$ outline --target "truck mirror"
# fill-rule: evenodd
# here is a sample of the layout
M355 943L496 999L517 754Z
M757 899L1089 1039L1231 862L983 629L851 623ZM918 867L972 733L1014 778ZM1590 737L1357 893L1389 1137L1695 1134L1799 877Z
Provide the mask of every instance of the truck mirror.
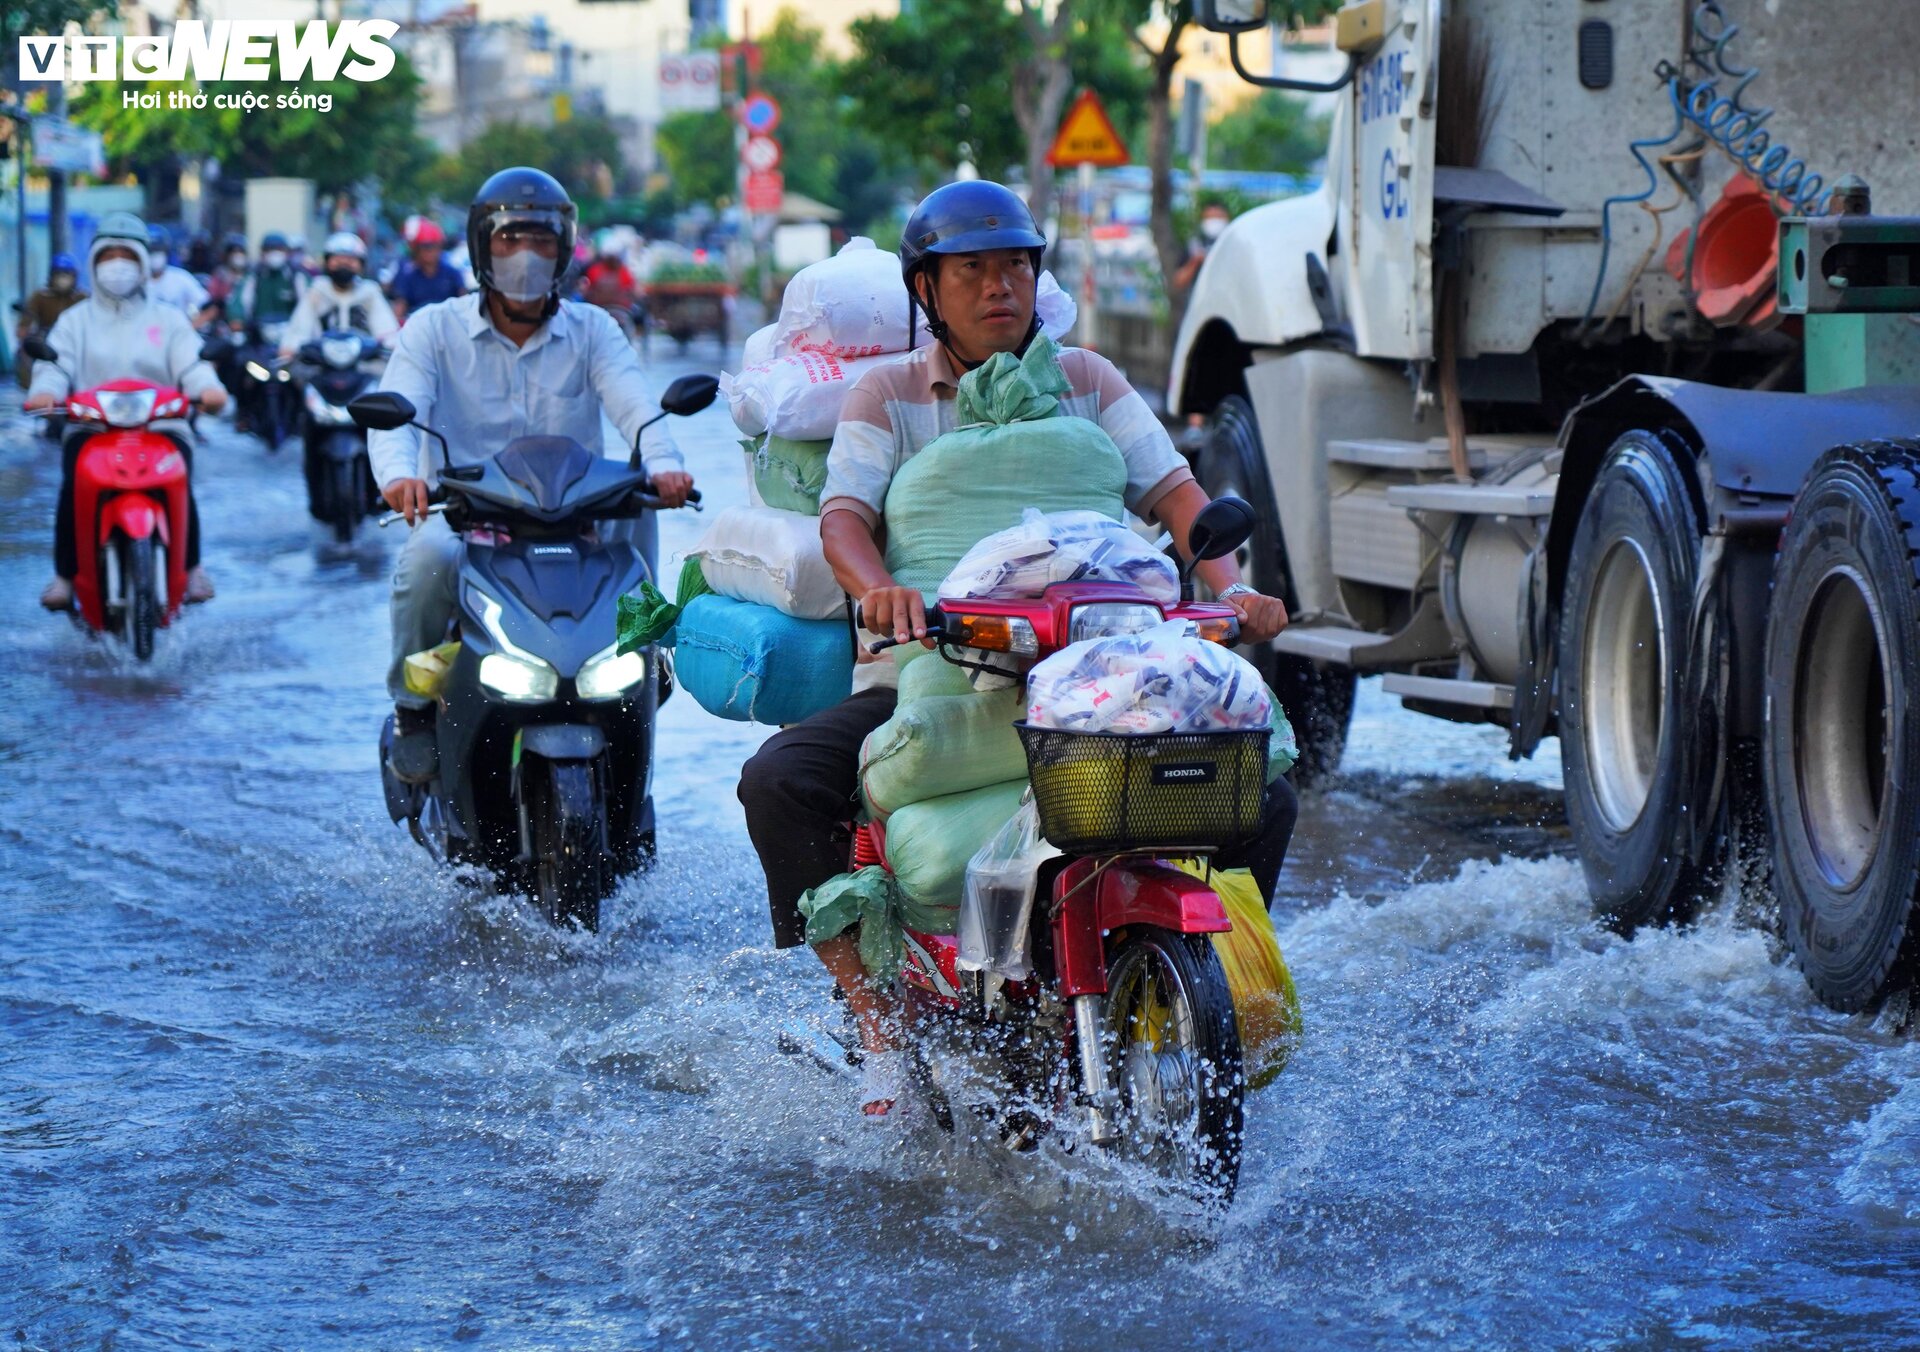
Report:
M1269 21L1267 0L1194 0L1193 7L1196 21L1208 31L1230 34L1257 30L1266 27Z

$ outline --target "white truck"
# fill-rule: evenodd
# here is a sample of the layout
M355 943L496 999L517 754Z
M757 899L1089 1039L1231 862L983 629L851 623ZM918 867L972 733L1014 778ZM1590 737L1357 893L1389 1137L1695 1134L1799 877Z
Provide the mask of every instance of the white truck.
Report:
M1570 824L1598 916L1621 929L1688 916L1750 845L1780 902L1781 925L1818 996L1843 1010L1873 1006L1920 957L1920 704L1920 441L1920 341L1906 311L1920 311L1920 222L1827 212L1920 208L1912 52L1920 49L1920 5L1833 0L1351 0L1335 18L1348 57L1321 189L1244 214L1218 240L1196 282L1174 350L1168 408L1208 417L1196 470L1209 490L1247 496L1265 523L1242 562L1256 585L1288 600L1295 622L1259 660L1295 718L1309 778L1338 764L1357 674L1374 674L1413 711L1506 727L1516 758L1559 735ZM1197 18L1232 41L1268 22L1264 0L1196 0Z

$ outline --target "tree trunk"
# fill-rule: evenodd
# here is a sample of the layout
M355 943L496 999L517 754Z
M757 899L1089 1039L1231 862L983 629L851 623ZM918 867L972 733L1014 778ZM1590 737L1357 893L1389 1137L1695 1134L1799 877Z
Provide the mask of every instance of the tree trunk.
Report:
M1154 77L1148 93L1150 193L1150 232L1161 267L1167 294L1170 326L1177 331L1183 316L1189 288L1176 287L1175 278L1185 260L1185 244L1177 235L1173 221L1171 84L1180 57L1179 44L1185 24L1184 16L1176 14L1163 46L1157 51L1148 48Z
M1027 140L1028 202L1037 223L1044 229L1054 194L1054 173L1046 158L1057 132L1072 80L1066 44L1072 17L1072 0L1058 0L1050 23L1036 4L1022 3L1022 17L1028 39L1028 54L1018 63L1013 92L1013 112Z

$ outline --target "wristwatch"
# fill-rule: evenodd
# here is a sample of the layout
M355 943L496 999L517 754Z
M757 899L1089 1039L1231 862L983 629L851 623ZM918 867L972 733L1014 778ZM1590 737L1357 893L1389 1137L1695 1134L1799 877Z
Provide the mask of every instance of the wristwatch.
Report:
M1243 582L1236 582L1228 586L1219 592L1216 599L1223 601L1237 595L1254 595L1258 594L1255 589Z

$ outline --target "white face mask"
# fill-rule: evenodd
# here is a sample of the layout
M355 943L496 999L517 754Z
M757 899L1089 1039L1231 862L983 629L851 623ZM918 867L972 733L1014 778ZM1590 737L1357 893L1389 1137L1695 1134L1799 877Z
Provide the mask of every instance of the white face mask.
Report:
M164 273L168 265L168 257L164 252L150 256L149 265L152 276L158 277Z
M556 260L543 257L531 249L523 249L502 258L492 260L492 286L507 298L517 302L529 302L546 298L555 274Z
M1203 218L1200 224L1201 233L1203 237L1209 240L1218 239L1224 231L1228 222L1224 219L1217 217Z
M264 252L261 261L264 266L270 269L276 269L284 265L287 261L287 253L276 250Z
M101 290L112 296L125 298L139 288L142 278L139 265L131 259L107 259L98 263L95 268L95 279Z

